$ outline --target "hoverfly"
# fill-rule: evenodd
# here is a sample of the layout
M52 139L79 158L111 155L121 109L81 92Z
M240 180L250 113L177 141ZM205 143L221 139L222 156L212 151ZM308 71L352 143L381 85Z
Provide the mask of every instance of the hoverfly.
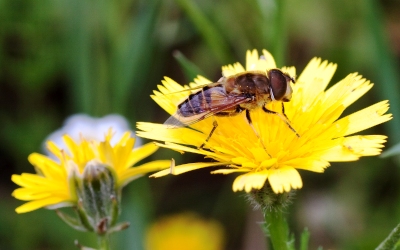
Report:
M252 124L250 111L257 108L261 108L267 113L278 115L299 138L299 135L290 124L289 120L285 114L283 102L290 101L292 93L290 82L295 82L294 78L278 69L271 69L265 72L259 71L248 71L227 77L223 77L217 82L203 86L201 90L188 96L185 100L178 105L176 113L166 120L164 124L170 128L177 128L191 125L213 115L218 116L233 116L245 111L247 120L258 138L259 136ZM282 101L282 114L268 109L264 105L274 101ZM218 125L214 119L213 128L205 141L200 147L201 149L211 137Z

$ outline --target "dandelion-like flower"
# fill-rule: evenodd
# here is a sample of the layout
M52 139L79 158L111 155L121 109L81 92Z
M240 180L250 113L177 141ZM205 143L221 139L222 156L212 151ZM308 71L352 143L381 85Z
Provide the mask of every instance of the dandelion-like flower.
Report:
M117 194L127 184L133 180L149 172L160 170L170 166L170 160L160 160L149 162L137 167L132 166L139 161L155 152L159 148L153 143L149 143L139 148L133 150L136 139L131 137L131 132L124 133L118 142L112 144L113 133L111 129L105 134L104 141L88 140L82 136L79 142L75 141L67 134L62 137L67 149L61 149L52 141L47 141L47 148L58 159L53 159L48 156L37 153L33 153L29 155L28 159L35 169L37 174L26 173L12 175L12 181L22 187L16 189L12 194L16 198L28 202L20 206L16 210L17 213L22 213L29 212L44 207L52 209L67 206L76 206L87 183L93 180L97 180L101 183L105 175L106 181L111 184L105 188L115 189Z
M300 136L290 129L282 117L264 112L261 108L251 111L251 118L255 131L250 126L244 113L235 116L207 118L187 127L172 128L159 124L140 122L137 126L141 131L137 132L138 136L166 142L157 144L180 152L190 152L204 155L205 157L213 159L217 162L201 162L185 164L161 171L151 176L158 177L170 174L178 174L206 167L227 166L212 172L221 174L240 173L233 183L233 190L249 192L253 189L261 189L268 181L275 194L301 188L303 184L298 169L322 173L333 162L354 161L363 156L372 156L380 154L387 137L383 135L353 135L356 133L392 119L392 114L386 114L389 107L388 101L382 101L345 117L341 117L344 110L372 88L373 84L356 73L352 73L328 89L326 89L336 69L336 65L315 57L309 63L292 86L292 99L284 104L285 113L291 125ZM199 75L189 86L182 86L166 76L152 97L158 104L170 114L174 114L180 101L184 100L190 93L187 89L201 86L213 82ZM276 67L275 61L268 51L264 50L260 58L257 51L247 52L246 64L245 68L239 63L222 67L222 76L227 77L243 72L250 71L266 72ZM282 102L272 101L266 104L266 108L282 114ZM214 118L219 125L205 146L201 147L212 129ZM283 67L281 71L293 77L296 73L294 67Z
M184 213L162 218L151 225L147 232L145 244L146 246L146 250L220 250L224 248L224 232L221 224L213 220L204 220L197 215L192 213Z
M130 131L130 127L128 122L125 117L117 114L109 114L103 117L92 117L86 114L74 114L65 119L62 127L48 135L44 142L51 141L60 148L64 149L68 149L66 145L63 140L63 135L67 134L75 141L79 141L82 136L83 135L86 140L94 140L99 141L103 140L104 136L104 132L108 130L111 127L113 130L113 136L111 141L111 145L113 145L120 140L125 132ZM45 143L43 143L43 147L46 154L53 157L53 159L57 159L48 150ZM136 138L135 143L136 146L140 146L142 144L140 139Z

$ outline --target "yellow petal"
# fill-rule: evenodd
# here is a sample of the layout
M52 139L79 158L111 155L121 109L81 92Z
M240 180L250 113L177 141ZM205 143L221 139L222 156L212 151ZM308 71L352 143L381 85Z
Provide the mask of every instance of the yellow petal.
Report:
M46 177L53 179L58 179L66 177L66 173L65 169L60 166L59 163L57 163L53 160L45 156L37 153L33 153L28 156L28 161L39 170L40 170L42 174Z
M352 134L369 128L385 122L392 119L392 114L384 114L388 111L389 107L388 101L382 101L359 111L349 115L339 120L334 124L337 126L343 126L343 123L347 125L347 130L343 136Z
M172 79L168 77L164 77L164 80L162 82L164 86L167 89L161 93L166 94L172 93L179 92L185 89L182 85L178 84L177 82Z
M236 178L233 184L233 191L241 191L243 190L248 193L249 192L253 189L261 189L264 185L269 175L269 170L263 170L265 171L257 172L253 172L241 175Z
M352 73L342 80L330 88L326 91L326 95L327 99L324 101L327 103L332 103L339 102L346 107L350 106L353 103L357 100L368 91L372 88L373 84L372 84L361 76L356 73Z
M61 154L62 155L60 150L57 145L53 142L51 141L47 141L46 144L47 149L58 158L61 158Z
M266 69L270 69L275 68L277 67L275 62L274 58L271 53L264 49L262 50L264 58L263 61L265 61L266 65ZM292 76L295 76L295 74L292 74ZM262 70L266 70L264 69L259 69ZM283 71L286 72L288 71Z
M20 200L26 201L33 200L42 199L50 196L53 194L49 193L49 192L47 188L41 188L41 190L28 188L17 188L12 192L12 196Z
M153 143L148 143L146 144L133 150L130 154L128 160L126 164L129 166L132 166L141 160L149 156L159 149L159 147Z
M167 141L181 144L199 146L206 140L207 135L204 134L189 128L184 127L180 128L169 128L163 124L159 124L143 122L137 122L137 128L143 131L138 131L137 135L144 138L155 140Z
M231 169L220 169L210 172L213 174L229 174L239 172L249 172L249 170L242 168L233 168Z
M17 184L24 187L33 187L38 185L42 183L47 179L43 177L35 174L25 173L24 173L20 175L12 175L12 181Z
M202 87L209 84L213 82L213 81L210 80L200 75L199 75L193 80L195 81L191 83L188 85L192 88L194 88L199 89L197 88Z
M219 161L228 162L230 161L231 157L223 154L220 154L208 151L208 150L201 149L197 149L180 145L179 144L169 143L163 144L157 143L158 146L163 147L169 148L175 150L179 152L190 152L204 155L211 158L219 160Z
M258 52L258 51L254 49L255 50L250 51L249 49L246 54L246 70L250 71L259 70L258 67L257 69L259 59Z
M329 161L317 159L313 157L308 158L304 157L305 158L295 158L284 162L286 166L290 166L296 169L302 169L315 172L320 173L324 172L325 169L330 166Z
M207 167L211 167L225 165L229 165L229 163L225 162L199 162L197 163L192 163L175 166L173 166L173 169L166 169L158 172L150 176L151 177L160 177L165 176L170 174L177 175L194 170Z
M323 92L329 83L335 71L336 71L337 65L326 61L321 62L321 58L313 58L306 67L303 71L294 85L294 89L302 88L303 90L302 95L302 99L308 100L312 102L316 96Z
M285 66L281 68L282 72L286 73L293 77L296 81L297 76L296 75L296 68L292 66L291 67L287 67ZM293 87L293 83L291 83L292 89Z
M37 200L29 202L26 203L18 207L17 207L15 211L18 213L24 213L28 212L41 208L59 203L63 202L64 200L63 198L55 197L49 197L49 198Z
M154 161L146 163L140 166L130 168L126 170L120 175L118 179L119 181L118 186L121 187L125 186L125 185L134 180L142 176L147 173L152 172L163 169L168 168L172 165L170 160L156 160L158 161Z
M232 65L223 66L222 69L222 74L224 77L228 77L246 71L240 63L236 63Z
M274 169L270 169L269 178L269 182L274 192L277 193L289 192L292 188L294 189L298 189L302 187L302 181L300 175L297 170L291 167L279 167L281 168Z
M326 151L326 153L322 156L324 160L336 162L351 161L357 160L362 156L369 156L378 155L382 152L383 145L386 141L387 136L375 135L369 135L365 136L358 135L354 136L346 137L341 144Z

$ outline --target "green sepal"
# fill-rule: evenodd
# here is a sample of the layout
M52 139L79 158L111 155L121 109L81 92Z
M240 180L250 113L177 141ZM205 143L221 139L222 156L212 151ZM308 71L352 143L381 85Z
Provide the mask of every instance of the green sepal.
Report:
M73 228L79 231L85 231L83 232L91 231L83 225L82 226L81 220L73 217L67 214L60 211L61 210L56 210L56 214L67 224Z
M119 224L112 226L114 227L109 228L108 233L108 234L112 234L112 233L121 231L127 229L130 225L130 223L128 222L120 222L122 223L117 223Z
M93 232L94 231L94 227L89 219L87 214L82 205L82 200L79 200L77 205L76 210L78 216L80 220L82 225L89 231Z

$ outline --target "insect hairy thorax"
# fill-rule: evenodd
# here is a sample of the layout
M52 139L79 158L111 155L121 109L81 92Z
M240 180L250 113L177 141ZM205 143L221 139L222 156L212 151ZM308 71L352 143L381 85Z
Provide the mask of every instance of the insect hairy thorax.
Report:
M272 101L270 93L270 82L266 74L261 72L247 72L240 74L234 76L234 79L237 92L241 94L247 95L252 99L248 102L240 104L243 109L250 110L254 109L258 107L261 107L268 103Z

